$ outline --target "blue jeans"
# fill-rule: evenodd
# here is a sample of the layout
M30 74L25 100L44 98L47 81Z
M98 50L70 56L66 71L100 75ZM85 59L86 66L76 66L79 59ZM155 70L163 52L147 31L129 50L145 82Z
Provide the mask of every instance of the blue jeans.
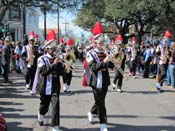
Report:
M171 64L168 65L167 76L167 85L175 87L175 65Z

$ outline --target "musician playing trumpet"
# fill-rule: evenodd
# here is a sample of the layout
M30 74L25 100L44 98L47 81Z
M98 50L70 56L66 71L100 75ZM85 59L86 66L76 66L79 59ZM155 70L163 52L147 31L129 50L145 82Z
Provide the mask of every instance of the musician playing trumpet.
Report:
M113 51L115 54L114 59L116 59L118 63L117 63L120 68L124 71L125 66L125 62L126 56L124 53L123 49L121 47L122 43L122 39L118 39L122 36L118 37L117 37L114 45L115 45L113 50L115 51ZM112 86L113 90L116 90L118 92L122 92L121 88L122 88L123 79L123 75L121 73L118 68L114 67L115 72L115 76L114 77ZM117 85L117 89L116 87Z

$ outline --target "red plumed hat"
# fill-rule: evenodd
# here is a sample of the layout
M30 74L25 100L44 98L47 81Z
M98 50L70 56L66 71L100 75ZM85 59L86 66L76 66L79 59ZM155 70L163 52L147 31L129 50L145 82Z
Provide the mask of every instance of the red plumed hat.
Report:
M73 38L68 38L67 43L66 41L67 46L72 46L74 43L72 39Z
M54 30L50 30L48 33L46 41L44 45L44 47L50 46L48 47L56 46L56 42L57 38L56 40L56 34Z
M172 33L168 30L167 30L164 35L164 37L170 38L172 35Z
M115 41L123 41L122 35L120 34L116 37Z
M29 40L34 40L35 36L34 32L32 30L29 34Z
M37 34L35 34L35 39L38 39L39 37L39 35Z
M52 39L56 41L57 40L55 30L51 29L48 33L46 41L47 40L48 41Z
M104 32L104 30L100 22L96 22L95 26L93 27L92 32L94 35L100 34Z
M60 37L59 43L60 41L60 43L64 43L63 37Z

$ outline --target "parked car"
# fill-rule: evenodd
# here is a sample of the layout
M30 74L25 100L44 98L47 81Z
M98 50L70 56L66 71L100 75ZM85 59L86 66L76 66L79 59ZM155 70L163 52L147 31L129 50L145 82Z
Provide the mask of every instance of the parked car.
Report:
M7 125L6 121L1 113L0 114L0 131L7 131Z

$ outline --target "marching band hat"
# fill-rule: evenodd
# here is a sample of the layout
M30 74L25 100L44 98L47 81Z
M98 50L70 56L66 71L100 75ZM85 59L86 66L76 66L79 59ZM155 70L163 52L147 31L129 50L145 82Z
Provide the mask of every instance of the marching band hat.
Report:
M121 34L120 34L116 37L115 42L115 44L120 44L121 46L123 39Z
M46 40L44 45L43 48L48 48L46 49L52 48L56 48L56 34L54 30L50 30L48 33L47 38L47 40Z
M73 46L74 42L72 38L68 38L68 40L66 42L66 46Z
M32 40L34 41L35 35L33 31L31 31L29 35L29 41L33 41Z
M104 34L100 33L102 34L99 34L94 37L94 41L99 44L103 44L105 41L105 39Z

